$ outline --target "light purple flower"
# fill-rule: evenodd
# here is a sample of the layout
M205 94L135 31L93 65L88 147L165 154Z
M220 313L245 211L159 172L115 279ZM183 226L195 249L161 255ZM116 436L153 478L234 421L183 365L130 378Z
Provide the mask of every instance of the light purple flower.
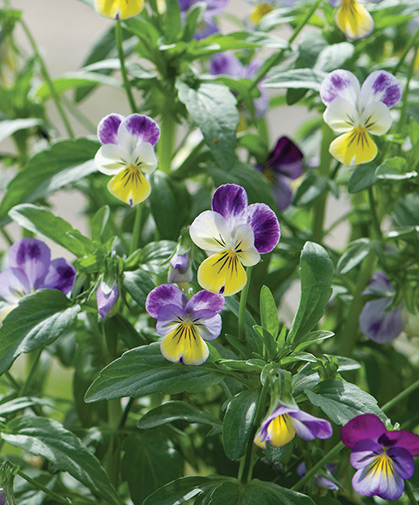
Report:
M383 271L377 271L373 275L367 289L362 293L365 295L376 295L380 298L368 301L363 308L359 318L361 330L369 339L381 344L390 342L396 338L401 332L403 328L402 311L402 306L397 306L391 310L387 310L392 303L395 292L386 275Z
M351 464L357 471L352 480L354 490L359 494L370 497L377 496L389 500L397 500L402 496L404 489L404 480L412 478L414 471L414 462L413 457L419 455L419 436L405 430L395 431L388 431L382 421L376 416L372 414L365 414L356 417L347 423L341 430L342 441L348 448L352 449Z
M189 253L181 255L175 253L170 262L169 270L168 275L168 283L188 283L192 281L193 275L189 259Z
M246 192L243 187L233 184L226 184L218 188L215 192L212 199L212 211L205 211L196 218L190 227L190 233L192 240L197 246L206 251L209 256L199 267L197 276L199 284L205 289L214 293L222 293L226 296L235 294L245 286L247 277L243 266L254 266L260 261L260 255L272 251L279 241L280 231L278 220L274 212L265 204L260 203L249 205Z
M16 305L21 298L40 289L57 289L66 294L70 292L73 286L76 273L74 267L63 258L59 258L51 261L51 252L48 246L43 242L37 239L24 238L11 246L9 250L9 267L4 270L0 273L0 298L11 304L1 310L0 317L0 321L4 318L7 313Z
M119 296L119 289L118 284L115 283L112 289L105 285L102 280L99 285L96 292L97 304L99 314L102 318L106 318L110 313L115 306Z
M292 441L296 434L304 440L310 441L316 438L325 439L330 438L333 432L331 424L329 421L313 416L304 412L299 409L283 406L279 406L263 421L259 430L255 438L255 443L262 448L266 448L266 441L275 447L281 447Z
M200 1L206 5L206 8L203 19L193 37L198 40L204 39L214 34L219 32L218 26L216 24L214 17L222 13L227 6L228 0L183 0L179 0L182 18L185 19L187 11L196 3Z
M223 296L205 291L199 291L189 300L175 284L163 284L153 289L146 298L146 310L150 316L157 319L156 329L158 334L164 337L161 342L161 352L166 359L175 363L180 362L186 365L200 365L208 358L209 350L205 340L215 340L221 332L222 322L219 312L223 309L225 302Z
M339 490L339 488L332 480L321 474L316 474L314 478L315 483L318 487L331 490ZM297 467L297 474L301 477L305 476L306 472L306 465L304 461ZM337 464L326 464L325 466L328 472L332 475L336 474L337 468Z

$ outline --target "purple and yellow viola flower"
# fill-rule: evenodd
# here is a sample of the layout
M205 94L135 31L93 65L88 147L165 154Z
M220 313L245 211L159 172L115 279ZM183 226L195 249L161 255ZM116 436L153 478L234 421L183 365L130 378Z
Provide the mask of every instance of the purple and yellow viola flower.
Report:
M395 431L388 431L383 422L374 414L364 414L356 417L350 421L342 428L341 433L342 442L352 450L351 457L351 465L357 470L352 480L353 487L356 492L367 497L377 496L387 500L397 500L402 496L404 489L404 480L412 478L414 471L414 461L413 457L419 455L419 436L405 430Z
M97 289L96 293L98 313L99 313L100 317L105 318L109 315L111 316L114 314L117 301L119 297L119 288L116 282L113 287L107 286L102 280Z
M195 32L194 37L197 40L204 39L220 31L215 21L215 17L223 12L227 6L228 0L202 0L206 7L202 21ZM196 3L201 0L179 0L182 18L184 19L188 10Z
M340 162L346 165L356 165L372 161L377 155L377 147L370 135L384 135L392 125L392 118L389 109L400 101L402 94L402 87L400 81L390 73L385 71L374 71L367 77L361 88L358 80L354 74L346 70L339 69L332 72L324 79L321 85L320 94L322 101L327 107L323 116L325 121L335 132L343 133L332 142L329 149L330 153Z
M113 176L107 186L110 193L130 206L134 206L143 201L148 197L151 191L150 184L144 175L149 175L157 168L157 160L153 149L160 136L160 130L156 122L147 116L138 114L132 114L126 117L116 114L110 114L101 120L98 126L98 138L103 145L98 151L95 157L95 163L98 170L104 174Z
M278 220L274 212L265 204L260 203L249 205L246 192L243 187L233 184L226 184L218 188L215 192L212 199L212 210L203 212L195 219L190 228L190 233L192 240L197 246L206 251L209 256L199 267L197 275L199 284L205 289L214 293L221 293L227 297L240 291L246 284L247 276L244 267L249 267L257 264L260 260L260 255L272 251L279 241L280 231Z
M144 4L144 0L95 0L94 4L96 11L105 16L114 19L126 19L133 16L137 15L142 9Z
M339 28L346 36L350 40L355 40L364 38L370 35L374 28L374 21L366 8L357 0L330 0L331 6L338 8L336 15L336 23ZM373 3L378 3L383 0L368 0Z
M359 318L360 327L362 332L370 339L381 344L393 341L403 330L402 306L398 306L391 310L387 310L393 302L395 292L386 275L383 271L377 271L373 275L369 284L363 295L375 295L379 298L367 302L363 308Z
M271 184L274 198L280 211L285 210L291 204L292 196L292 192L289 181L297 179L303 174L303 155L299 148L288 137L284 136L279 138L274 148L271 152L266 162L262 165L257 165L257 169L266 177Z
M188 283L192 281L193 277L192 269L190 264L189 257L189 253L181 255L175 253L171 259L169 265L168 279L168 283L172 284L175 283Z
M36 239L25 238L11 245L9 252L9 267L0 273L0 297L8 304L0 310L0 323L9 312L15 308L21 298L40 289L57 289L68 295L73 286L76 274L74 267L63 258L58 258L51 261L51 252L48 246L40 240Z
M201 290L189 300L175 284L163 284L153 289L146 298L146 310L150 316L157 319L156 332L164 337L161 341L161 352L166 359L176 363L180 362L186 365L200 365L208 358L209 350L205 340L210 341L215 339L221 334L222 322L220 314L225 302L223 296Z
M325 475L319 473L314 475L314 481L317 487L325 489L334 490L339 490L339 487L329 478ZM297 473L300 477L304 477L306 473L306 465L304 461L297 467ZM337 464L326 464L325 466L330 475L334 475L337 471Z
M292 441L296 435L304 440L309 441L316 439L314 438L326 439L331 437L333 432L331 424L329 421L313 416L304 412L297 408L292 408L284 406L279 406L263 421L254 441L256 445L265 450L267 441L274 447L281 447Z

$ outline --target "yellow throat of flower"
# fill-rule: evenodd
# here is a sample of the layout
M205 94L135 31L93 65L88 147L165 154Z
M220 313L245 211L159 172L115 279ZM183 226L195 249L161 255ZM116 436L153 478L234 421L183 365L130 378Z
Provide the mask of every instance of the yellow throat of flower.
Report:
M175 362L182 360L185 365L196 365L205 361L208 356L208 348L207 346L199 334L197 329L194 324L189 321L185 321L177 325L175 329L165 336L161 343L161 350L164 356L169 360Z
M145 178L139 167L132 165L130 165L112 178L109 182L107 187L111 194L123 201L131 206L134 206L143 201L149 196L151 189L149 182Z
M375 457L371 465L371 470L380 474L380 475L384 474L387 479L394 473L394 465L392 459L388 456L386 452Z
M264 16L273 11L273 9L272 5L264 3L257 5L255 9L252 12L249 17L251 23L256 25L261 21Z
M350 131L336 138L330 145L330 153L340 162L348 166L366 163L373 160L377 154L377 147L366 129L360 125Z
M289 414L284 414L274 418L270 423L267 429L268 433L267 441L269 439L270 444L276 447L281 447L289 443L295 436L295 431Z

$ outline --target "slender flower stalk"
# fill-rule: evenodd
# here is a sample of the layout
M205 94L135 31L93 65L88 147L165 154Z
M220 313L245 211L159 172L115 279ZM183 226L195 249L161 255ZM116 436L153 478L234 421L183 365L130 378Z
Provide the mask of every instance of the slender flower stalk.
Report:
M125 56L123 46L123 40L121 22L118 17L115 24L115 41L118 53L119 61L120 59L121 74L123 79L124 87L130 106L132 113L136 113L137 109L132 93L126 69L125 62Z

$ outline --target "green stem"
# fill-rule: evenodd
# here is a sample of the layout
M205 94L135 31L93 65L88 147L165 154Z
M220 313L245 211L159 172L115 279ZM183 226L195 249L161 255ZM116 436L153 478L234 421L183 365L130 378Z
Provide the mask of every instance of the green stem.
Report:
M63 504L66 505L71 505L71 500L64 498L60 495L51 490L39 482L33 479L26 474L22 471L18 470L17 474L25 480L37 488L41 490L58 502Z
M34 39L28 27L22 18L20 22L23 29L39 62L41 69L42 74L50 90L51 95L54 101L63 122L68 135L70 138L74 138L74 133L72 129L71 125L61 105L60 98L57 92L49 74L47 68L43 59L39 52L38 48Z
M368 187L368 193L369 203L372 217L373 227L374 231L375 229L376 237L377 239L382 240L383 236L381 231L380 224L378 216L372 187Z
M250 284L252 271L252 267L247 267L247 279L246 284L244 288L241 293L239 309L238 320L238 337L240 341L244 340L245 317L247 300Z
M411 505L418 505L418 503L415 497L411 486L409 482L409 481L406 480L405 483L405 493L407 496L409 500Z
M10 246L14 243L12 239L8 233L4 228L1 228L1 232L3 236L6 240Z
M97 125L92 122L86 115L82 113L78 107L70 100L66 96L62 95L61 100L64 105L70 114L90 133L96 135L97 129Z
M121 431L124 427L130 411L135 401L135 398L131 397L128 403L125 408L120 421L118 430Z
M158 146L158 157L159 169L163 172L167 174L171 173L171 168L173 149L175 138L176 125L175 120L173 115L170 110L162 116L160 124L161 130L161 137Z
M33 378L35 374L43 349L43 348L37 350L37 352L34 357L29 373L24 383L22 384L18 394L19 397L24 396L26 395L29 388L32 384Z
M118 56L120 61L121 73L125 90L130 106L132 113L136 113L137 109L131 90L126 70L125 61L125 57L123 47L123 40L121 22L118 18L115 23L115 41L118 53Z
M278 64L282 59L285 53L289 47L281 49L278 53L274 55L263 64L250 85L249 90L250 91L257 86L260 81L264 78L271 68ZM291 45L296 38L310 19L320 5L323 0L317 0L313 5L299 25L295 29L293 33L288 41L288 46Z
M410 88L410 83L414 73L415 65L418 52L418 47L416 47L413 54L411 64L410 62L409 70L405 87L402 99L402 104L401 108L399 121L397 127L397 131L400 132L402 128L405 123L406 113L407 107Z
M418 380L413 383L391 400L385 404L382 408L383 411L386 412L393 408L394 406L407 397L413 392L417 389L419 389L419 380Z
M140 240L141 230L142 209L142 205L141 203L137 205L135 212L135 218L133 228L132 236L129 253L131 254L138 248Z
M419 40L419 27L416 32L412 36L409 40L403 53L398 63L394 69L393 72L394 75L398 73L402 66L408 54L412 47L416 44L417 40Z

